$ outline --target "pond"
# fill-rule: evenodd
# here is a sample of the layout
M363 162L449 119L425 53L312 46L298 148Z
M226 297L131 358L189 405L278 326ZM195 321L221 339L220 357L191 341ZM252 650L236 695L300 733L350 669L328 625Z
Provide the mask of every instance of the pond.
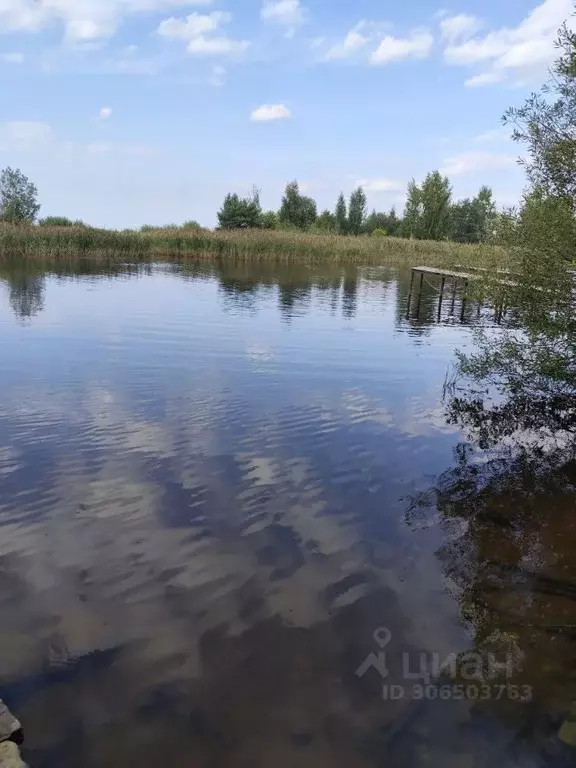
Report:
M499 485L477 482L489 458L448 412L446 383L455 367L455 351L474 349L474 325L497 326L502 315L449 292L441 306L433 280L409 303L409 269L200 264L61 269L59 274L15 267L0 272L0 695L25 725L24 756L34 768L153 766L465 766L534 766L565 759L556 736L575 699L576 581L574 512L576 469L566 464L560 480L530 493L531 468L499 474ZM474 658L482 670L463 669Z

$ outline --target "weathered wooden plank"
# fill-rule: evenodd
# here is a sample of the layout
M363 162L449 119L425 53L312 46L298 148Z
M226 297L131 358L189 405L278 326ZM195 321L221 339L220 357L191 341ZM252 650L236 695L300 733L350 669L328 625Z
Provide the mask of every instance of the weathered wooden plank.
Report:
M412 267L413 272L418 272L423 274L427 274L450 277L467 280L478 279L479 275L470 273L460 272L438 268L433 268L424 266Z

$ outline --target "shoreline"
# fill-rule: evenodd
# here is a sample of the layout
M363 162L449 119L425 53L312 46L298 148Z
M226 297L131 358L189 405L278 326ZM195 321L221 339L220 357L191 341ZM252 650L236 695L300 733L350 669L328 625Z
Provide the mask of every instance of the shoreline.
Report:
M379 265L391 264L411 267L419 264L446 267L457 264L472 265L502 264L507 259L503 247L487 244L473 245L444 241L429 241L387 237L321 235L290 231L260 230L225 231L172 229L136 230L109 230L84 227L55 227L0 225L0 263L16 260L49 261L83 258L112 261L209 260L227 259L245 261Z

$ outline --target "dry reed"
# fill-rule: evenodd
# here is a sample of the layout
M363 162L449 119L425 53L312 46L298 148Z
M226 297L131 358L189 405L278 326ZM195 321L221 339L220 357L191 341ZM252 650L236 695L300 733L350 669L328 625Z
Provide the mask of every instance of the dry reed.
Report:
M506 253L496 246L459 244L450 242L423 241L394 238L348 237L265 230L223 231L172 229L165 228L140 232L131 230L115 231L80 226L76 227L17 226L0 224L0 261L29 260L48 262L84 258L117 262L210 259L226 259L244 261L294 262L305 263L365 264L434 265L440 267L448 267L456 265L502 264Z

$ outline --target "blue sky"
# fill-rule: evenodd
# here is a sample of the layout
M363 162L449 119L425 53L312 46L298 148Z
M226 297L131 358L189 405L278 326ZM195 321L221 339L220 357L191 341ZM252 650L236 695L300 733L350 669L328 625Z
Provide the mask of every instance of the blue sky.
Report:
M406 182L438 167L450 176L456 197L473 194L482 183L492 184L499 204L510 204L518 200L525 180L514 162L521 150L500 127L501 113L542 83L555 53L553 44L558 27L573 11L573 0L451 0L339 0L0 0L0 166L19 166L38 186L44 215L67 215L97 225L122 227L179 222L192 218L211 226L226 191L248 192L254 183L261 188L263 206L277 208L285 183L295 177L321 207L333 207L339 191L349 192L359 181L366 186L371 207L402 207Z

